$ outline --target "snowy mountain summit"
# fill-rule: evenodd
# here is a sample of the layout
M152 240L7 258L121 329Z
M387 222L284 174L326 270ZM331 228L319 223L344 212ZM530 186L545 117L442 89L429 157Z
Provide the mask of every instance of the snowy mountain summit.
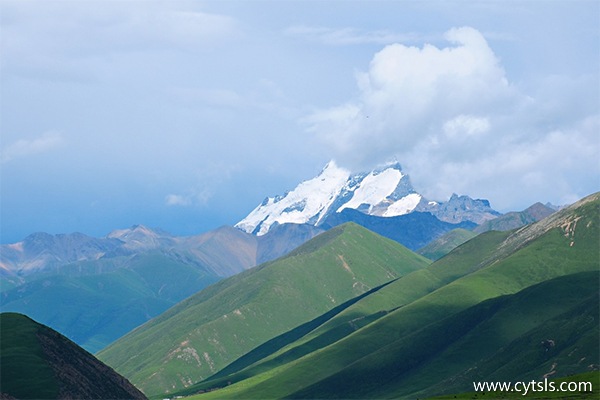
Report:
M341 212L345 209L353 209L368 215L383 217L394 217L410 213L414 211L429 212L442 221L453 223L468 221L478 224L501 215L491 208L488 200L472 199L467 196L452 195L448 202L429 201L414 190L408 176L402 172L400 164L396 163L383 166L372 171L353 174L347 169L338 166L331 160L315 178L302 182L293 190L277 197L268 197L245 218L235 225L238 229L260 236L266 234L274 225L287 223L319 225L331 214Z
M290 223L319 225L329 214L351 208L370 215L386 217L402 215L413 211L422 200L422 196L415 192L407 175L403 174L399 164L391 164L367 173L352 174L349 170L337 166L334 161L330 161L317 177L300 183L295 189L280 196L267 198L245 218L235 226L240 229L260 236L268 232L274 224Z

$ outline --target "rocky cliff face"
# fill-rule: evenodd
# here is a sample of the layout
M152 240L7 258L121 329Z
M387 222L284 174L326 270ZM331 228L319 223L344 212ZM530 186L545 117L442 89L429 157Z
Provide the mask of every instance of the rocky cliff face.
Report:
M491 208L489 201L484 199L473 199L465 195L460 196L454 193L447 202L431 202L421 201L414 211L430 212L440 220L451 223L458 223L468 221L478 224L485 223L483 222L496 218L502 214Z

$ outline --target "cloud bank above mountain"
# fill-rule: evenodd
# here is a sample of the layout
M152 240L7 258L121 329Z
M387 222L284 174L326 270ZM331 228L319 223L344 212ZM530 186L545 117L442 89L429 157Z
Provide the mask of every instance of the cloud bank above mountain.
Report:
M592 86L587 95L595 101L563 119L554 112L563 107L569 107L568 100L562 105L556 84L552 100L558 103L547 110L548 98L540 97L542 93L527 94L510 82L502 65L481 32L469 26L450 29L443 35L448 45L438 47L433 45L409 46L397 43L386 46L374 55L367 71L356 73L358 96L341 105L316 111L305 119L309 130L327 146L331 148L340 164L358 170L372 166L373 160L385 160L393 158L400 160L424 193L432 198L443 198L455 191L492 197L500 207L509 204L515 187L527 187L528 192L542 198L549 187L561 187L564 202L576 200L583 180L591 179L599 173L597 158L600 151L598 136L600 125ZM583 77L593 86L598 77Z

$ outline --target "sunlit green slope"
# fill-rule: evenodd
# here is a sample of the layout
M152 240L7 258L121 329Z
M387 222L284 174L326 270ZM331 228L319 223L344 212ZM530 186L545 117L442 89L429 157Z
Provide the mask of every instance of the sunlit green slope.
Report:
M238 373L240 363L236 361L219 373L184 392L188 394L198 390L209 390L242 380L282 365L327 346L382 317L403 305L408 304L463 276L487 265L483 260L491 260L493 252L507 237L509 233L497 232L487 232L474 240L466 243L443 259L426 267L406 275L352 304L302 337L270 355L264 355L260 361ZM227 376L222 374L228 372Z
M186 300L134 331L99 353L99 357L124 375L150 395L168 393L188 386L213 374L242 355L272 338L311 320L349 300L387 282L426 266L430 262L393 241L386 239L351 222L335 228L313 239L281 259L267 263L215 284Z
M480 366L472 357L480 355L476 350L469 354L469 341L463 349L456 342L470 333L476 337L484 337L477 327L487 316L485 300L514 296L534 285L586 271L598 271L600 262L598 249L599 195L595 194L535 224L507 233L492 232L481 235L459 247L447 256L426 268L403 277L351 306L305 337L274 354L230 377L224 377L216 387L227 381L235 383L224 389L208 393L202 397L269 398L294 397L318 398L337 397L400 397L413 393L425 393L452 376L434 373L450 362L442 352L449 346L457 346L454 355L458 365L451 373L462 377L471 368L491 368L486 374L490 375L505 368L509 375L517 370L495 353L486 355L491 358ZM569 326L563 322L570 319L599 325L592 317L594 310L580 286L587 282L597 291L598 279L589 276L570 286L576 298L584 302L567 309L549 305L554 301L560 306L568 294L551 285L537 291L541 308L530 312L529 316L540 315L547 319L534 319L538 325L523 324L524 317L503 318L508 327L522 327L509 333L491 329L493 339L497 336L502 340L493 343L499 346L515 345L525 352L526 348L517 346L519 340L538 329L545 332L544 323L551 327ZM564 335L572 335L593 354L594 348L589 346L590 340L598 337L597 330L589 330L591 336L578 335L575 325L565 329ZM540 363L518 373L536 374L550 366ZM417 374L418 368L427 368L437 358L441 364L430 373ZM565 367L564 361L556 367L555 374L578 372ZM211 382L206 382L202 389L210 388ZM517 301L515 311L523 308ZM422 337L430 337L428 341L420 341ZM235 384L240 376L244 379Z

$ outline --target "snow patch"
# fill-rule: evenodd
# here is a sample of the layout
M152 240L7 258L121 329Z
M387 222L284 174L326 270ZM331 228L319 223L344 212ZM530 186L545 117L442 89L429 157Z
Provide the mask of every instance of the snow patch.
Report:
M7 247L11 249L19 252L23 252L24 249L23 244L24 246L24 242L21 242L23 241L15 243L6 245Z
M400 199L389 206L382 216L387 217L397 216L406 214L412 212L417 206L421 200L422 196L416 193L412 193Z
M346 208L358 209L362 205L369 205L368 214L372 211L373 207L385 201L387 197L393 193L404 175L399 170L390 168L378 173L373 171L363 179L359 187L355 190L352 198L338 209L337 212L340 212Z

